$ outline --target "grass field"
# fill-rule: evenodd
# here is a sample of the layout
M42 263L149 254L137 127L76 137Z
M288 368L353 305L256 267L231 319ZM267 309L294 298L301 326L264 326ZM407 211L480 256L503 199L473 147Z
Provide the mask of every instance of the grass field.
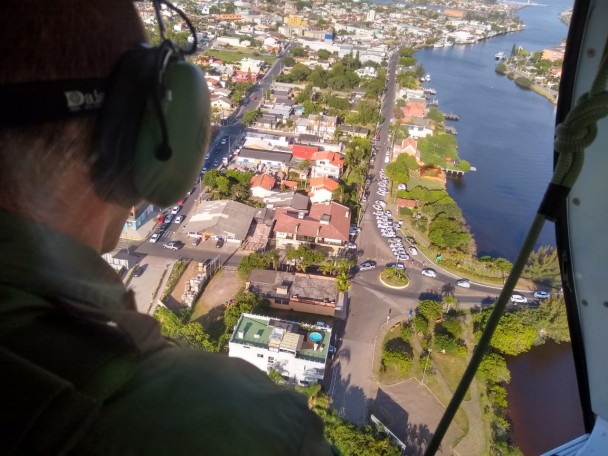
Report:
M204 52L204 55L208 55L221 60L226 63L236 63L245 58L252 58L265 61L266 63L271 64L276 60L276 56L264 55L254 50L235 50L213 49L209 49Z

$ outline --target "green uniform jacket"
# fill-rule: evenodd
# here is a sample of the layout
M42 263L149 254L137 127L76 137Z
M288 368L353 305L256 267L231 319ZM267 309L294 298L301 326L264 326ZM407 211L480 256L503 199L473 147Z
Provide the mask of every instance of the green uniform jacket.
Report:
M332 447L324 440L322 423L316 415L308 410L305 397L273 384L263 372L240 359L174 346L161 336L157 322L151 317L136 312L132 292L126 289L111 267L93 250L58 232L5 213L0 213L0 349L3 353L0 386L0 454L17 453L102 455L333 455ZM52 379L36 384L40 368ZM75 386L76 393L65 394L64 383Z

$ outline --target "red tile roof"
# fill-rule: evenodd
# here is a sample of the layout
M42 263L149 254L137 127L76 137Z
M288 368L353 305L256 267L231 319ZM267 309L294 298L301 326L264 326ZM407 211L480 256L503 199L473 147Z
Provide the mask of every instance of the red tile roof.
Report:
M250 188L261 187L269 191L273 188L276 182L276 179L266 174L261 174L259 175L252 176Z
M410 199L401 198L397 198L396 203L398 208L399 207L413 208L417 207L417 203L416 200Z
M319 148L314 146L309 146L298 144L292 144L292 153L294 157L302 158L310 161L315 153L319 151Z
M310 178L310 186L312 191L317 191L323 189L333 192L339 188L339 183L333 179L321 177Z
M305 236L339 240L345 242L349 241L350 210L344 206L334 202L328 203L320 203L312 205L309 213L302 218L298 218L298 212L285 208L277 208L275 216L276 222L274 228L274 232L283 232Z
M312 161L325 160L329 161L331 165L341 168L344 166L344 158L340 153L324 151L320 151L313 154Z
M298 182L296 181L287 180L283 180L281 184L283 186L292 189L297 189L298 185Z

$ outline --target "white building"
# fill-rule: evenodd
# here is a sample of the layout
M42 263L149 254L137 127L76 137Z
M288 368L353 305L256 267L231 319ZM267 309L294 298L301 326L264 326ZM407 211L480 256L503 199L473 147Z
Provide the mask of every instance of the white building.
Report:
M303 324L244 313L241 316L229 342L229 357L244 359L266 373L271 369L278 370L287 380L301 384L306 384L321 381L324 375L325 367L330 350L331 330Z
M254 74L260 72L263 65L265 61L248 58L243 58L240 62L240 71L245 72L250 72Z
M376 15L376 11L374 10L370 10L367 12L367 16L366 20L369 22L371 22L375 21Z

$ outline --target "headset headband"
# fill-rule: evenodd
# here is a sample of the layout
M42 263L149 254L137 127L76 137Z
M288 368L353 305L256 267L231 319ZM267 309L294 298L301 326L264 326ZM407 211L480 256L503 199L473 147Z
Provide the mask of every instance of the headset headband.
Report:
M81 79L39 82L0 85L0 126L12 126L34 124L95 114L102 107L107 85L107 79L103 78L95 79Z

